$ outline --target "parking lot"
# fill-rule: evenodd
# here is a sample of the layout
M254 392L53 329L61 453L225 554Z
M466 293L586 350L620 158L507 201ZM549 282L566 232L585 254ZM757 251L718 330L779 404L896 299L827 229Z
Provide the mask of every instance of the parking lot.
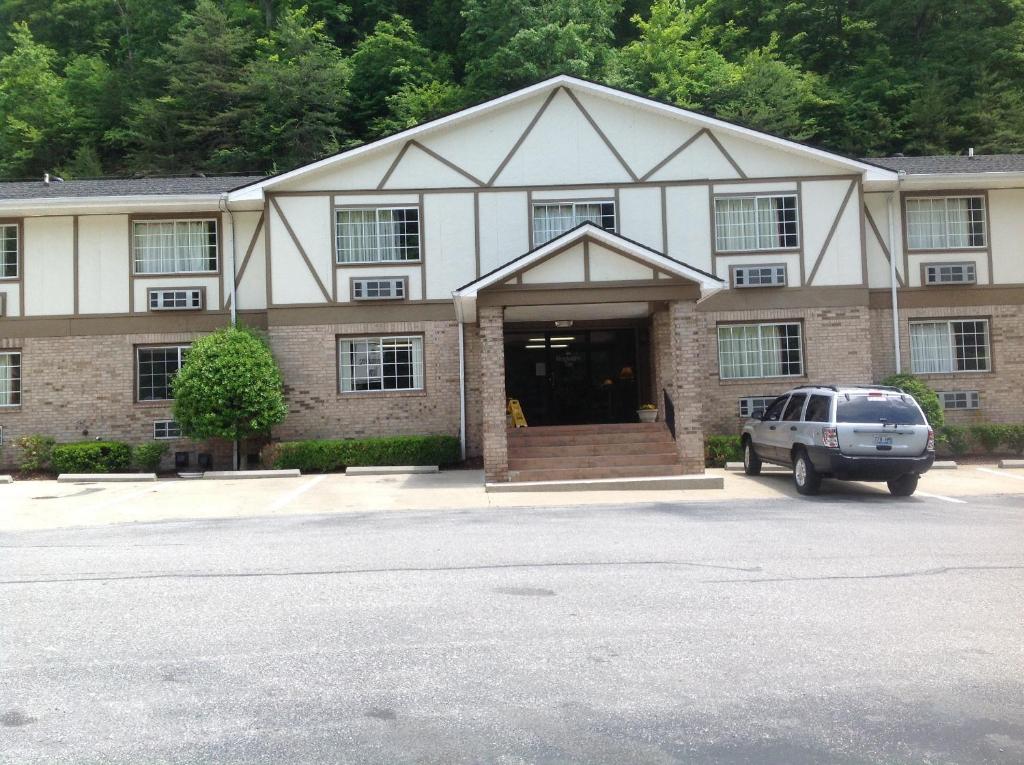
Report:
M480 471L457 470L428 475L355 477L338 474L252 480L195 480L167 479L154 483L59 484L53 481L26 481L0 486L0 529L15 530L181 519L200 519L328 513L562 506L735 500L739 503L798 497L789 472L768 473L755 478L719 469L708 473L725 477L723 490L485 493ZM993 465L965 465L956 470L933 470L923 477L916 496L908 499L892 499L884 484L825 481L821 495L799 501L824 503L843 498L896 506L931 498L953 505L970 504L970 498L1003 494L1024 496L1024 470L999 469Z

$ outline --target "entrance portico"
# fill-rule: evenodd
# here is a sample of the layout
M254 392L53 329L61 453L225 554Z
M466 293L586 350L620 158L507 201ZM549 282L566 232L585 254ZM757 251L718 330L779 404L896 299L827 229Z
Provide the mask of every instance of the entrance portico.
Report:
M530 426L636 422L636 409L645 402L659 407L659 417L674 434L679 463L686 474L703 472L703 435L701 429L698 359L701 347L695 301L725 286L720 279L587 222L453 292L459 322L476 326L479 342L479 396L485 473L489 482L510 481L506 411L507 397L520 398Z

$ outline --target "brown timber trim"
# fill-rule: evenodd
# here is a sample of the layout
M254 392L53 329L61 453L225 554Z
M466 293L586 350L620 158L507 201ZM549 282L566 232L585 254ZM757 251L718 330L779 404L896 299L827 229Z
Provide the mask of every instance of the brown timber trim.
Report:
M473 196L474 218L474 244L475 278L479 278L481 274L481 254L480 211L480 197L478 192L474 191Z
M73 216L73 248L72 252L73 264L73 314L78 315L80 311L80 299L79 295L80 291L79 250L79 215Z
M662 185L659 190L660 194L661 231L662 237L662 245L661 252L669 258L668 226L667 213L667 189Z
M825 255L848 205L853 192L857 184L856 180L851 181L837 213L832 223L825 240L816 258L807 282L808 286L812 284Z
M899 293L899 308L952 308L965 306L1012 305L1024 305L1024 286L957 285L945 289L937 290L933 286L901 289ZM869 306L874 309L891 309L891 294L889 288L870 290Z
M501 289L490 289L479 294L477 300L478 306L525 306L667 301L672 300L697 300L700 296L700 288L693 284L682 282L667 284L661 281L657 283L647 282L635 287L635 283L625 286L620 282L596 282L559 285L529 285L530 289L505 287Z
M584 282L588 283L591 281L590 270L590 239L583 239L583 255L584 277Z
M892 255L876 224L870 211L865 204L864 209L865 218L871 229L882 251L887 263L891 263ZM902 288L906 286L905 279L901 276L898 267L896 273L897 285Z
M270 202L290 237L324 297L327 303L332 303L332 298L330 293L325 286L302 245L277 201L275 197L270 197Z
M869 290L862 286L820 286L818 287L795 287L755 289L730 289L713 294L698 304L697 310L701 312L734 311L753 311L781 309L825 308L843 306L863 306L869 304Z
M263 229L265 220L265 214L261 212L249 243L238 271L235 281L236 291L241 282L254 251L260 234Z
M273 277L271 255L271 226L270 203L271 195L267 194L263 212L265 225L264 238L265 281L266 301L266 308L269 309L273 306Z
M866 236L865 215L866 209L863 186L863 178L857 179L857 186L858 202L857 209L861 211L859 218L859 227L861 258L862 278L861 283L863 287L868 287L868 266Z
M331 306L318 305L289 307L277 306L267 312L267 321L269 326L297 326L356 323L387 323L409 321L455 321L454 303L450 300L427 303L411 303L387 302L380 304L335 305Z
M561 86L555 88L550 92L524 130L505 157L501 161L496 169L486 183L486 187L492 187L495 181L517 152L549 106L553 99L562 88Z
M740 179L746 179L747 175L738 164L729 152L725 148L715 134L710 129L706 132L709 138L737 173Z
M570 88L565 88L566 93L584 117L607 147L613 154L633 182L638 181L639 178L607 136Z
M24 218L0 218L0 225L16 225L17 247L16 259L17 277L0 277L0 285L11 284L17 284L19 295L19 316L26 316L25 299L25 285L24 228Z
M4 318L6 315L6 299L7 297L6 292L0 292L0 318Z
M149 334L196 333L208 332L227 326L229 322L229 313L225 311L187 312L168 311L155 313L65 316L40 318L9 318L0 323L0 338L96 336Z
M423 144L416 139L412 139L408 143L413 145L428 155L467 179L477 186L485 186L484 182L459 166Z
M663 159L657 163L649 170L639 178L639 182L645 182L658 171L666 165L673 159L684 151L704 134L709 132L706 127L702 127L671 152Z
M382 177L375 190L383 190L385 185L392 175L412 144L412 141L406 141Z

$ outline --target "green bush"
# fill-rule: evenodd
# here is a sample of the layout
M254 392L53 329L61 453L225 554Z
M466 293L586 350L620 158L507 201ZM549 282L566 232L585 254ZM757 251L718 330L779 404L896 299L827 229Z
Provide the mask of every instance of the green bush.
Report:
M938 441L955 457L960 457L966 454L970 451L970 441L966 427L954 425L945 425L938 433Z
M57 473L114 473L127 471L131 461L131 449L127 444L120 442L88 441L54 446L52 453L52 464Z
M913 397L922 409L928 422L935 431L939 430L945 423L943 410L938 397L934 390L917 377L909 374L895 374L883 380L883 385L898 387Z
M1006 425L1005 445L1018 457L1024 454L1024 424Z
M168 447L167 443L151 442L136 446L132 450L132 462L133 466L143 472L150 473L154 473L159 470L161 459L168 452Z
M740 436L736 435L711 435L706 437L704 446L705 462L705 467L724 467L727 462L742 461L742 452Z
M999 424L986 423L974 425L970 427L970 434L973 441L982 447L987 454L991 454L995 452L1004 441L1008 435L1006 426Z
M38 471L46 469L51 465L52 451L56 442L53 438L40 435L26 435L18 438L15 442L16 446L22 451L18 464L21 471Z
M459 440L453 436L428 435L424 436L404 436L358 439L294 441L276 444L274 448L273 467L280 469L299 469L303 471L323 472L334 471L353 466L420 465L445 465L458 462L460 458Z

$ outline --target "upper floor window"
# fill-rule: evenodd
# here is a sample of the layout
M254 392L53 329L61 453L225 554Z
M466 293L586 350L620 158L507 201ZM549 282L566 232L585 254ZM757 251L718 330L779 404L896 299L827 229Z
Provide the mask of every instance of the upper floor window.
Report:
M547 242L585 222L589 222L607 231L616 231L616 213L614 201L580 201L578 202L566 202L534 203L533 208L533 243L535 247Z
M189 349L188 345L168 346L142 347L137 349L137 401L161 401L173 399L172 380L179 370Z
M716 250L721 252L794 249L799 247L799 229L797 195L752 195L742 196L719 197L714 200Z
M941 250L984 247L986 243L986 224L985 201L983 196L962 196L958 197L914 197L906 199L907 242L909 250Z
M990 357L988 320L923 321L910 323L911 359L912 373L919 374L990 371Z
M17 352L0 352L0 407L12 407L21 405L21 354Z
M420 259L420 227L419 210L416 206L395 208L345 208L336 210L336 262L340 264L416 261Z
M133 254L135 274L193 273L198 272L217 272L218 266L217 220L182 219L172 220L133 221Z
M762 324L738 324L722 325L718 327L720 379L728 379L795 376L803 375L801 325L797 323L766 323Z
M13 224L0 225L0 278L18 278L18 226Z

